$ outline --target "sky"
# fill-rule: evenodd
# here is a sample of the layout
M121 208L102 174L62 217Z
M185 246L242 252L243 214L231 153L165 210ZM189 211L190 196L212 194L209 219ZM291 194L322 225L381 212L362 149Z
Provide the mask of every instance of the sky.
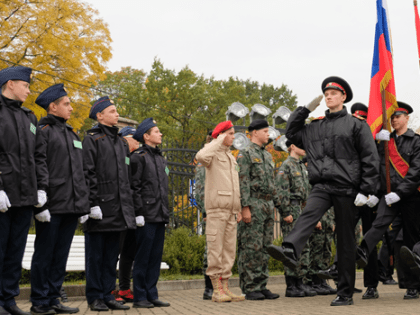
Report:
M116 71L128 66L150 72L154 58L159 58L166 68L178 71L187 66L196 74L224 81L231 76L273 85L279 87L284 83L298 98L298 105L305 105L321 93L321 83L327 76L340 76L350 84L354 96L350 105L357 101L368 105L376 19L376 0L258 0L102 0L83 0L99 11L99 16L107 23L111 32L113 57L108 64L109 71ZM397 99L412 105L414 109L413 119L417 119L417 111L420 115L420 73L414 19L413 0L387 0L391 30ZM324 114L326 106L323 100L320 106L311 115L316 117Z

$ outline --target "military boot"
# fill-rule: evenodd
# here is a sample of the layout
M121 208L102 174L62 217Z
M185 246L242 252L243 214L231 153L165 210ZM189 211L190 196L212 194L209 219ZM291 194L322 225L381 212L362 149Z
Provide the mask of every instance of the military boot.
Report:
M206 300L211 300L212 298L213 292L213 288L211 280L209 276L205 275L205 290L203 294L203 299Z
M285 276L287 286L285 296L288 297L304 297L305 295L305 293L301 290L297 288L295 282L295 278L290 276Z
M227 296L228 295L231 298L232 302L244 301L245 300L245 296L240 295L236 295L229 290L228 285L228 278L224 279L222 277L221 281L223 290Z
M326 295L330 294L330 291L326 289L326 288L322 286L322 280L316 276L313 276L312 279L312 288L315 292L316 290L317 295ZM324 280L323 280L324 282L326 281Z
M296 280L296 287L304 292L305 296L316 296L317 294L317 293L313 288L308 285L304 283L303 284L302 278L295 278Z
M211 277L211 281L213 286L213 290L212 301L215 302L231 302L232 300L232 298L225 293L222 286L221 279L220 275L216 275Z
M321 279L320 278L321 284L320 286L325 289L329 292L328 294L332 295L337 293L337 289L332 288L326 281L327 280Z

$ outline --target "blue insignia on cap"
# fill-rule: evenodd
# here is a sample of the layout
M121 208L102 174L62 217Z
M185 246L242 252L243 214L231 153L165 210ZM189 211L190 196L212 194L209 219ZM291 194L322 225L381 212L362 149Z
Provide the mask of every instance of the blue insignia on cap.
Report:
M151 128L155 126L157 126L153 118L147 118L141 122L137 128L137 129L134 135L133 136L134 139L138 141L143 141L143 135Z
M12 80L17 80L24 81L28 83L30 83L32 70L31 68L22 66L17 66L15 67L11 67L4 69L0 71L0 87L4 85L7 81Z
M120 133L123 138L124 137L130 135L134 135L136 131L136 129L132 127L128 126L125 127L120 130Z
M53 102L61 97L66 96L67 96L67 93L65 89L64 90L64 85L60 83L52 86L43 91L37 98L35 102L37 104L46 110L51 102Z
M109 99L108 95L103 97L99 98L93 105L90 111L89 118L96 120L97 118L97 113L101 112L106 108L110 106L115 105L113 101Z

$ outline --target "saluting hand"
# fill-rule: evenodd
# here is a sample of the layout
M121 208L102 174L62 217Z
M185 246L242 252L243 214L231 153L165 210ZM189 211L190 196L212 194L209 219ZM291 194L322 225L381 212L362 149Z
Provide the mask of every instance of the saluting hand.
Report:
M287 217L283 218L283 222L284 221L287 223L291 224L293 221L293 217L292 215L288 215L290 216L285 216Z
M249 206L242 208L242 214L241 212L242 217L242 221L245 223L250 223L251 221L251 214Z

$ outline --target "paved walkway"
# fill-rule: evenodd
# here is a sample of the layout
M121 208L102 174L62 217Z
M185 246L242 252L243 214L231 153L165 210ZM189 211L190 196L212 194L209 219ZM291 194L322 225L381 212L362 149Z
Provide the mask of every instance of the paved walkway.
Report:
M410 314L420 314L420 299L412 300L403 300L404 290L400 290L397 285L387 286L380 284L378 288L380 296L379 299L371 300L362 300L362 294L354 294L354 306L338 307L331 307L330 302L336 297L332 295L301 298L284 298L285 284L268 285L272 292L280 293L281 297L276 300L254 301L249 301L230 303L217 303L202 300L203 289L160 291L160 299L171 303L171 306L166 308L136 309L133 308L125 312L119 311L104 312L100 315L106 315L118 314L122 315L153 314L253 314L306 314L355 314L359 315L388 314L397 315ZM65 304L69 306L80 308L80 314L95 314L88 309L86 300L74 300ZM18 304L24 311L29 311L31 304L27 301L19 300ZM356 279L356 287L363 288L363 279ZM239 294L240 290L237 286L231 289L234 293Z

